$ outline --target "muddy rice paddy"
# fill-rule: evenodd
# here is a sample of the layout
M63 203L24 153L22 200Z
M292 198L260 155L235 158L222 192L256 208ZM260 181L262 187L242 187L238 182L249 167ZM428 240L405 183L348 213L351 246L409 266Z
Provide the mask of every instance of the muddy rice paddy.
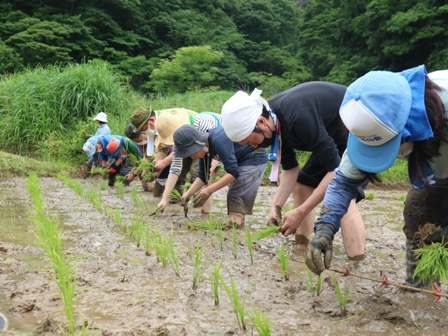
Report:
M40 178L40 184L46 210L51 217L57 216L70 256L88 255L77 263L77 291L79 295L76 302L77 319L81 324L81 314L90 325L89 334L114 335L259 335L246 318L247 331L240 330L230 301L223 289L219 288L220 303L215 307L209 275L222 259L221 276L229 284L232 276L240 298L246 297L246 307L250 312L253 306L267 315L274 335L446 335L448 306L446 298L436 303L433 295L406 291L394 286L380 287L380 283L328 271L324 273L322 290L319 296L308 289L306 269L299 255L294 254L289 266L290 272L289 281L285 281L275 250L283 242L288 250L293 248L293 239L286 239L279 235L261 240L254 251L254 264L250 260L244 230L238 232L237 256L234 258L231 232L226 230L222 250L218 239L207 231L188 229L187 222L209 221L196 209L190 211L188 220L179 205L170 204L164 213L150 216L158 201L148 192L143 192L138 182L133 182L121 199L114 188L100 189L100 180L79 180L85 189L94 188L101 192L101 201L109 207L119 209L125 226L139 213L141 220L167 235L172 232L178 253L180 276L176 276L171 265L163 266L153 251L148 255L119 228L114 220L92 206L87 199L79 196L63 182L54 178ZM9 318L9 335L26 334L59 335L66 322L61 297L54 279L55 274L34 233L33 209L24 179L0 180L0 311ZM366 192L372 199L361 202L360 207L366 226L366 259L358 262L347 261L339 232L335 238L332 268L343 271L346 266L352 273L379 280L386 274L391 282L405 283L405 243L401 215L406 190L377 190L371 189ZM263 228L268 208L275 191L275 187L261 187L257 197L255 212L246 219L253 233ZM189 253L199 241L202 248L202 267L204 272L197 288L192 289L195 258ZM342 288L348 288L350 292L346 316L342 316L331 277L337 277ZM217 220L226 220L225 189L215 195L213 217ZM138 196L148 205L146 210L135 206L131 197L131 189L136 187ZM290 200L284 209L291 208Z

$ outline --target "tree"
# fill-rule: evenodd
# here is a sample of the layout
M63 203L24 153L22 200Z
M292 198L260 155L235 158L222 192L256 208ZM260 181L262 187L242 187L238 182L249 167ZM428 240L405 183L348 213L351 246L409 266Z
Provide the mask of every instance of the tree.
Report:
M214 51L210 46L195 46L191 47L184 47L176 50L175 55L168 59L161 61L159 65L151 74L152 85L155 91L160 92L182 92L206 88L212 85L219 70L218 65L223 57L223 52Z

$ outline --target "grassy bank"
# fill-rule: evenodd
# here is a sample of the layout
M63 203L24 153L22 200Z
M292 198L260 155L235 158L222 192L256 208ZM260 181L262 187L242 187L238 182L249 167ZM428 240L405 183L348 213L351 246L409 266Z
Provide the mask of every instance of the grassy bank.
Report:
M73 171L76 169L74 167L68 164L59 162L45 162L30 158L22 156L6 153L0 151L0 178L23 177L28 177L30 172L36 172L37 175L42 176L55 176L56 173L63 171Z

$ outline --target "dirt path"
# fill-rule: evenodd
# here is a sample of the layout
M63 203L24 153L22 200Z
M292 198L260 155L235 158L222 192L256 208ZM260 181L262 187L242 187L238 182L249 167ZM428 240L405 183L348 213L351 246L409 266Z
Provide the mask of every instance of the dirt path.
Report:
M67 244L67 252L74 256L88 254L78 264L77 291L81 294L76 305L77 309L90 324L90 334L99 329L99 335L250 335L258 335L246 318L247 331L240 330L229 299L220 286L220 305L214 305L209 276L215 266L222 260L221 275L228 286L232 275L240 298L246 297L246 306L250 312L253 307L266 313L272 327L272 335L391 335L446 335L448 302L445 298L436 304L434 296L407 292L392 286L380 288L378 283L351 277L342 277L336 273L325 271L321 294L317 297L307 287L307 271L297 254L290 263L290 280L285 282L274 248L284 242L288 249L293 247L293 240L278 236L261 240L259 247L272 253L255 250L253 265L250 259L243 230L238 232L237 258L233 257L231 232L226 232L222 251L218 239L205 230L194 231L187 229L186 222L209 221L194 209L185 220L181 206L171 204L162 215L148 216L158 202L150 193L143 192L135 181L122 200L112 188L101 191L103 204L119 210L125 226L140 212L140 220L168 235L172 232L178 250L180 276L176 276L170 264L165 267L157 259L153 251L149 256L116 226L116 222L73 191L63 182L53 178L42 178L40 184L48 213L52 217L57 216ZM9 317L11 334L29 333L40 328L42 335L57 335L66 321L58 289L53 279L54 273L33 232L34 224L29 217L33 212L24 179L13 179L0 182L0 311ZM352 272L377 279L386 274L392 282L404 283L405 250L404 237L401 231L401 214L405 191L369 190L374 199L361 201L360 208L367 228L366 259L360 262L347 261L339 233L335 237L332 268L342 270L347 266ZM275 191L274 187L260 187L254 214L247 219L253 233L263 227L268 207ZM197 289L192 289L194 259L189 256L189 247L193 250L200 240L204 274ZM339 280L341 288L347 287L351 294L347 307L347 317L342 317L332 280L333 275ZM215 195L214 210L215 219L226 220L225 190ZM130 190L138 187L137 195L145 200L149 211L134 206ZM99 180L80 180L85 189L94 188L99 191ZM313 275L313 286L318 278ZM291 201L284 208L291 208Z

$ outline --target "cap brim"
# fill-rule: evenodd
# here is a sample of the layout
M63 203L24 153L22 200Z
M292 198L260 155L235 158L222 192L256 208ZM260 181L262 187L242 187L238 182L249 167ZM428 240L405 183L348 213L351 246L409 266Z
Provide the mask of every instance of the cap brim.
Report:
M134 134L135 133L141 130L141 129L145 124L146 123L147 123L150 118L151 115L149 115L148 118L139 125L138 128L136 126L133 130Z
M347 148L347 153L351 162L360 170L371 173L379 173L386 170L392 166L397 157L401 142L402 134L401 132L391 140L380 146L368 146L359 141L357 137L351 133L349 133Z
M175 155L180 158L185 158L189 157L194 154L200 150L205 146L197 144L196 144L185 148L180 148L180 149L176 147L175 151Z

